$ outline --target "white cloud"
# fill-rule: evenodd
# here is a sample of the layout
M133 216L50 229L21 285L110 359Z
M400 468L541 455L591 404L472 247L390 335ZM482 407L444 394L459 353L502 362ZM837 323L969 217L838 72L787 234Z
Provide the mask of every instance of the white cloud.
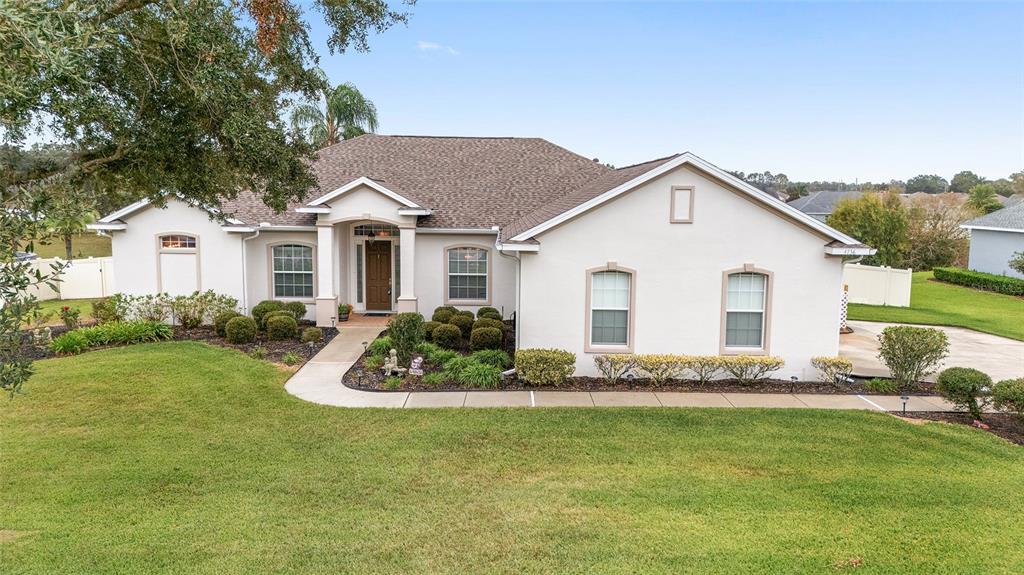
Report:
M435 42L421 40L416 43L417 50L423 52L445 52L451 55L457 56L461 53L450 46L446 46Z

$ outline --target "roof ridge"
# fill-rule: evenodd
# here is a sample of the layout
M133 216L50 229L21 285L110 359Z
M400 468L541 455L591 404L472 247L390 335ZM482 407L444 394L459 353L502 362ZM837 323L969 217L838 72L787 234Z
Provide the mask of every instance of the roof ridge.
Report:
M625 166L620 167L616 167L615 170L622 170L636 167L651 163L668 160L676 157L680 155L680 153L677 153L658 158L632 164Z

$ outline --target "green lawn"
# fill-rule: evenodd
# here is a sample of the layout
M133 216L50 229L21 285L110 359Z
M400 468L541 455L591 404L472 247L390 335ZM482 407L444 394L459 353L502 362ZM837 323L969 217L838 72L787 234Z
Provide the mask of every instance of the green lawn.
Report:
M73 258L98 257L106 257L112 255L111 241L109 237L100 236L91 231L73 236L72 241ZM66 254L63 240L59 238L53 238L46 244L37 241L33 246L33 251L42 258L60 257L64 258Z
M80 309L80 321L84 323L92 321L92 303L100 298L84 299L78 299L58 300L60 299L48 300L39 302L40 312L45 313L52 310L53 315L48 323L50 325L60 325L62 322L59 316L60 310L64 306Z
M107 350L41 362L24 395L0 404L0 562L4 573L671 573L1024 573L1024 450L976 429L940 424L913 425L879 413L805 410L601 409L427 410L353 410L308 404L283 391L285 372L230 350L179 342Z
M853 304L849 305L848 318L858 320L963 327L1024 341L1024 298L1020 298L953 285L932 280L932 272L915 272L912 279L911 306L907 308Z

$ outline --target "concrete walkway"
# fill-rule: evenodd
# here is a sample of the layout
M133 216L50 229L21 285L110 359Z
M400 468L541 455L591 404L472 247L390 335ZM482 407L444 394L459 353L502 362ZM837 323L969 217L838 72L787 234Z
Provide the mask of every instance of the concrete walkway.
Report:
M949 340L950 352L944 363L944 367L971 367L985 372L995 381L1024 376L1024 342L962 328L938 326L917 326L922 327L933 327L946 333ZM889 372L877 357L879 345L877 337L886 327L899 324L859 321L848 321L855 332L840 336L840 354L854 361L854 375L888 377ZM932 382L938 374L934 374L927 379Z
M339 334L285 384L286 391L297 397L314 403L345 407L425 408L440 407L614 407L637 406L662 407L722 407L858 409L881 411L900 411L903 404L898 397L866 395L715 393L647 392L503 391L411 392L374 392L353 390L341 384L341 378L364 351L363 342L371 342L382 330L383 326L343 326ZM952 407L939 397L912 397L906 406L909 411L948 411Z

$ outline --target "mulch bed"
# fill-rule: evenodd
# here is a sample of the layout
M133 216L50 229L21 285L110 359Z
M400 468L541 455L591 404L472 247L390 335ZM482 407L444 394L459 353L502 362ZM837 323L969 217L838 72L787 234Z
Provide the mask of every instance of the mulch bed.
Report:
M1024 420L1016 415L1001 413L997 414L985 414L982 422L988 429L980 428L986 431L1019 445L1024 445ZM970 414L957 412L907 412L906 414L900 413L892 413L895 415L912 419L935 421L976 427L975 420Z
M322 328L325 337L321 342L315 343L311 349L309 344L301 342L298 338L287 340L269 340L261 333L257 335L257 340L251 344L232 344L216 334L212 327L206 326L190 329L186 329L179 326L173 326L173 341L198 341L221 347L235 349L250 355L257 348L263 348L263 359L277 363L283 363L282 358L286 353L293 352L303 359L293 366L297 367L304 364L338 334L338 330L334 328ZM23 331L22 353L34 360L55 357L54 353L47 347L39 347L31 344L31 332ZM56 337L68 331L64 326L51 327L51 337ZM88 349L86 352L117 346L102 346ZM300 323L300 331L313 324ZM92 324L82 324L87 327Z
M506 391L527 390L588 391L654 391L677 392L742 393L803 393L848 395L852 394L901 395L897 393L886 394L870 390L861 380L841 388L818 382L795 382L780 380L770 380L749 384L742 384L734 380L718 380L702 384L688 380L671 380L657 387L645 380L623 380L615 385L609 385L603 378L585 377L573 377L560 387L535 387L526 385L516 377L504 379L495 390ZM386 389L385 384L386 378L380 369L369 370L364 363L369 356L365 352L343 377L343 384L354 389L370 391L464 391L478 388L451 383L436 387L423 384L421 377L407 376L399 389ZM934 395L934 384L920 383L909 395Z

